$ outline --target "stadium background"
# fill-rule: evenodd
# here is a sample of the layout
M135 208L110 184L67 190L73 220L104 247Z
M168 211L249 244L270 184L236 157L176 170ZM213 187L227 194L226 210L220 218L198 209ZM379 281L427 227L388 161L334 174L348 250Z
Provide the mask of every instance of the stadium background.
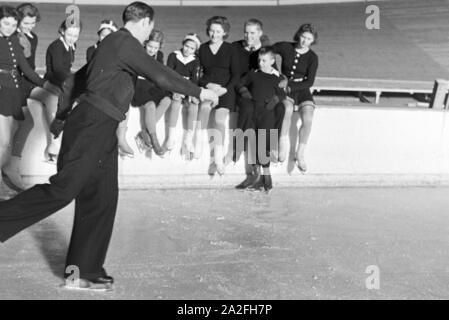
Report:
M319 42L314 48L320 59L319 78L382 80L398 83L402 81L426 81L430 91L436 78L449 78L449 41L448 0L418 1L391 0L293 5L249 6L208 5L200 6L155 6L156 28L163 30L167 39L163 48L165 55L178 48L185 32L197 32L205 40L205 20L212 15L223 15L229 18L231 25L230 42L242 38L244 20L255 16L264 22L264 30L272 42L290 39L300 23L313 22L319 30ZM388 104L348 103L344 100L317 98L318 106L308 151L309 175L299 179L292 162L274 168L278 183L295 184L343 184L366 183L371 184L388 183L443 183L449 175L449 129L446 124L447 111L418 108L410 108L401 100L390 99ZM199 161L185 163L178 154L180 143L166 159L154 158L150 161L139 153L135 159L120 161L121 185L128 187L148 187L162 183L169 186L183 184L216 185L207 178L209 159L207 154ZM86 48L97 41L96 31L100 20L110 17L119 23L123 5L79 5L83 27L76 56L75 70L84 63ZM43 70L46 46L57 37L57 29L64 16L67 4L38 3L43 18L36 29L40 40L37 56L37 67ZM45 180L55 168L42 162L45 141L41 126L38 122L24 152L25 165L24 170L30 183ZM367 5L376 4L380 10L380 30L368 30L365 25ZM223 180L225 184L232 184L240 178L243 171L243 161L228 167L228 174ZM134 148L134 137L138 129L138 111L132 109L128 138ZM161 120L158 126L159 136L164 137L164 124ZM297 141L294 128L291 135L292 145ZM181 121L179 121L178 142L182 136Z

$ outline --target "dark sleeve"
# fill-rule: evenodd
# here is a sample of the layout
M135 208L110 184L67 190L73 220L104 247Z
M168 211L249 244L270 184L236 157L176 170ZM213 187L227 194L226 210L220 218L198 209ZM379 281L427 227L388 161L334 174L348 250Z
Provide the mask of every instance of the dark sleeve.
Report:
M206 43L201 45L199 50L198 55L200 67L200 74L202 70L203 70L205 61L204 62L204 57L203 53L202 53L204 49L203 49L205 45L207 45ZM198 84L199 86L204 87L210 82L204 80L203 77L199 77Z
M167 61L167 66L172 69L175 69L176 63L176 54L173 52L169 54Z
M94 52L95 49L94 46L91 46L87 49L86 54L86 61L88 62L92 59Z
M276 95L282 100L286 98L286 93L283 89L279 87L279 83L283 80L282 76L280 76L275 86L275 95Z
M307 67L306 76L305 74L306 78L304 81L300 82L289 81L288 84L291 89L291 92L296 92L304 89L308 89L312 87L314 83L317 70L318 66L318 57L314 54L313 57Z
M86 88L87 72L87 68L88 64L86 64L75 73L67 77L61 86L62 93L58 100L58 107L56 115L56 118L60 120L65 120L72 109L73 104L80 95L85 92Z
M17 56L18 61L18 65L20 69L27 79L31 81L34 84L38 86L42 86L45 82L45 80L40 77L30 66L27 60L24 55L22 48L17 40L16 48L15 53Z
M231 76L230 80L226 86L226 87L229 93L231 90L235 90L235 86L239 83L240 77L240 76L239 55L237 50L237 46L231 45L231 63L230 68Z
M185 79L175 71L160 63L146 53L145 49L136 42L130 40L123 44L119 53L119 58L129 70L136 74L144 77L151 81L155 82L159 87L165 90L174 92L199 98L201 91L201 89L190 81Z
M274 51L277 55L281 57L281 59L284 59L284 50L285 42L278 42L272 45ZM280 70L282 70L282 66L278 65L278 62L281 62L277 59L276 58L275 69Z
M38 36L36 34L32 33L33 37L34 35L35 40L35 44L33 50L33 60L32 65L30 65L33 69L34 71L36 68L35 62L36 58L36 55L38 43Z
M59 41L58 45L56 45L49 47L49 53L51 57L52 71L52 77L55 82L57 82L53 84L62 84L64 81L71 73L70 71L68 72L67 70L70 70L70 66L65 66L63 62L64 60L64 48L63 43Z
M158 51L157 54L156 60L161 63L164 64L164 55L162 51Z
M250 85L252 82L253 77L254 73L254 71L250 71L245 74L245 75L241 77L237 85L236 86L237 91L239 91L242 87L246 87Z
M273 50L274 48L275 53L281 55L282 57L284 42L276 42L276 43L272 45Z
M190 71L190 81L198 85L199 81L200 71L200 64L198 59L197 59L192 62L192 68Z

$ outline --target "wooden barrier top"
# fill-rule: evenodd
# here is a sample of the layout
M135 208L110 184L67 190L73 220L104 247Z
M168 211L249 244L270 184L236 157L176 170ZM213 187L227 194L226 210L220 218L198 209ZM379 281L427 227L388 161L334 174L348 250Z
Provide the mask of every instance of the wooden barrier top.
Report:
M433 81L414 81L398 80L376 79L350 78L326 77L316 77L315 84L312 89L318 91L322 90L343 91L359 91L382 92L414 93L432 93L433 85Z

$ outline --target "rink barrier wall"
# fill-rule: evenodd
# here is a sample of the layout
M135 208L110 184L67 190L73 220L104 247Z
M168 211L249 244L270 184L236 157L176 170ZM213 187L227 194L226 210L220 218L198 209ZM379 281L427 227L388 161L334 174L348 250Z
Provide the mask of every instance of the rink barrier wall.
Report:
M374 107L340 107L319 105L316 109L312 131L306 154L309 169L306 175L301 175L292 160L294 155L282 165L272 165L273 180L280 186L332 186L449 185L449 115L448 110ZM154 155L152 160L137 151L134 137L140 129L138 108L131 108L127 134L128 141L136 153L135 159L119 159L119 178L121 188L182 187L220 187L233 185L244 177L244 164L242 156L236 164L231 164L226 167L226 175L222 177L215 176L212 180L207 174L210 161L209 153L205 151L200 160L186 161L179 155L183 133L182 114L179 118L176 134L177 145L164 159ZM22 159L24 179L30 184L47 181L48 177L56 171L55 166L44 162L43 154L46 144L46 138L42 123L42 109L32 108L35 125L26 143ZM290 132L290 142L293 147L297 140L297 129L301 123L296 112L292 120L292 128ZM163 142L165 134L164 118L157 123L158 139Z
M269 6L290 5L307 4L330 3L360 2L367 2L362 0L154 0L152 1L145 1L152 6L253 6ZM28 2L47 3L69 4L86 5L99 5L99 2L94 0L32 0ZM133 1L130 0L108 0L106 5L127 5Z

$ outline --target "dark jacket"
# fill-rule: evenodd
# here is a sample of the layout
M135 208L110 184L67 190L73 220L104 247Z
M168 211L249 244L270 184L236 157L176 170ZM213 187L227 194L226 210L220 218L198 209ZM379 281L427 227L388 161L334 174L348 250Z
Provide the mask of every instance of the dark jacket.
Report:
M0 37L0 69L7 70L15 70L16 74L12 75L6 74L0 74L0 86L15 88L19 87L18 81L19 71L24 74L24 76L37 86L42 86L45 81L34 72L24 55L23 50L16 35L13 35L9 37Z
M307 53L300 55L295 49L297 44L293 42L279 42L273 45L275 50L282 58L282 64L281 68L282 72L288 79L288 84L292 92L308 89L313 86L318 66L318 57L315 52L310 49Z
M61 86L64 81L71 73L71 69L74 59L75 52L70 46L68 51L61 39L57 39L51 43L47 49L46 56L46 72L44 78L50 81L53 85Z
M154 82L163 89L168 90L195 97L199 97L201 89L181 76L173 70L165 66L149 56L139 41L126 29L123 28L111 34L99 43L98 47L91 61L78 72L79 79L85 79L85 83L76 86L80 92L85 91L79 99L84 99L97 108L118 121L124 120L134 93L134 87L138 74ZM71 103L71 99L64 99L66 104ZM60 109L64 109L64 105L60 105ZM69 84L65 91L70 88Z

